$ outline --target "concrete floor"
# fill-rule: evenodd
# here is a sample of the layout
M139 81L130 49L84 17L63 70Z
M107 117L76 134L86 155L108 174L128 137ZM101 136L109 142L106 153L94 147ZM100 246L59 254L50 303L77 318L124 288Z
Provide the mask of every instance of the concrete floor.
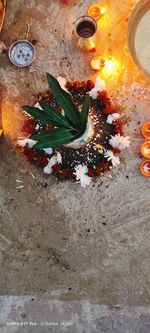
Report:
M76 49L71 39L72 23L76 17L85 13L87 6L94 1L70 1L70 6L60 7L59 1L19 0L9 0L5 25L3 31L2 38L7 45L17 39L26 37L26 23L32 23L29 39L36 41L37 58L32 67L38 71L30 74L29 69L19 70L10 64L5 55L0 58L2 119L5 135L0 142L0 258L1 265L0 276L0 287L2 316L0 323L2 333L15 332L66 332L146 333L150 332L150 315L149 311L150 297L150 262L149 258L150 248L149 238L150 234L150 208L149 201L150 181L140 175L139 166L141 162L140 145L143 141L140 132L143 122L149 120L150 104L149 82L141 75L133 64L125 48L126 19L136 1L128 1L122 4L117 0L109 0L111 22L106 29L104 24L99 52L105 52L103 40L107 38L113 19L118 18L111 44L113 55L117 50L126 67L126 72L118 79L106 80L107 88L116 102L124 105L128 121L126 132L131 138L131 146L122 156L122 162L119 168L113 170L111 179L108 174L84 190L75 184L59 183L52 177L44 176L42 172L27 163L24 158L18 154L15 145L16 138L21 135L21 126L24 120L19 105L33 101L35 93L46 88L45 72L48 71L55 75L68 76L72 79L84 79L93 75L89 65L92 54L85 54ZM7 327L8 320L21 320L21 312L29 313L30 321L65 320L72 320L74 325L67 329L60 328ZM21 191L16 189L16 179L24 181L24 187ZM33 301L24 295L39 295ZM34 173L35 179L33 179L30 172Z

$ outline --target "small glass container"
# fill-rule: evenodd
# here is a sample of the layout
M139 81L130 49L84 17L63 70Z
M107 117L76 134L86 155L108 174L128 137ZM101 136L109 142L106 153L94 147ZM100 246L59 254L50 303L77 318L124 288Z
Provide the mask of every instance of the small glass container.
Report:
M88 16L83 16L77 19L77 20L74 25L73 37L75 42L77 46L78 47L84 50L89 51L95 48L96 44L96 43L97 23L94 18L91 18L93 17L86 15Z

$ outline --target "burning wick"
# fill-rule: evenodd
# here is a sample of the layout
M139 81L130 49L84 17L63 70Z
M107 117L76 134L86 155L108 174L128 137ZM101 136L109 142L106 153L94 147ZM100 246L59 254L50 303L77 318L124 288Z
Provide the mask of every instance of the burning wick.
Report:
M105 63L105 68L106 72L110 73L113 72L114 68L115 68L114 64L112 60L106 60Z
M105 59L100 56L95 56L91 61L91 65L92 69L102 72L104 76L109 76L118 72L119 68L119 64L115 59L110 57L107 59Z
M92 17L97 21L99 21L99 20L105 13L107 9L106 8L101 6L97 4L95 4L91 5L88 9L88 15Z

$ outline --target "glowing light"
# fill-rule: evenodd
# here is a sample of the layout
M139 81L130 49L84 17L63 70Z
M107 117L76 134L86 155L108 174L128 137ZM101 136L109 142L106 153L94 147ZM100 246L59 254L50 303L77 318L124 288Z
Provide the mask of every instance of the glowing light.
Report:
M114 76L112 77L119 75L121 69L121 65L116 59L112 58L107 58L109 59L105 60L105 65L102 69L101 71L104 76L104 77L109 76Z
M104 77L109 76L113 76L119 74L121 67L121 65L116 59L112 58L104 59L104 58L100 56L95 56L91 61L91 65L92 69L99 71L103 74Z
M106 13L107 9L108 8L102 7L101 8L101 15L104 15Z
M105 61L105 71L107 71L109 73L113 71L115 67L114 63L110 60L106 60L108 61Z
M99 21L99 20L105 13L107 9L106 7L103 7L97 4L94 4L90 6L88 10L88 15L92 17L97 21Z
M141 152L144 157L149 158L150 158L150 141L146 141L146 142L142 144L141 148Z

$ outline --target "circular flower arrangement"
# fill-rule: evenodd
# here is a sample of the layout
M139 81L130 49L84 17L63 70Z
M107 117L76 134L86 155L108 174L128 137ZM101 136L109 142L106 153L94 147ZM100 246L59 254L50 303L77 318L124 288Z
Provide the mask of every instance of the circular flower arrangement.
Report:
M61 145L55 148L51 148L50 146L40 149L36 147L36 140L31 139L44 132L47 133L55 129L55 126L45 124L31 117L27 116L23 128L23 132L27 134L27 138L18 141L20 151L25 154L30 162L42 168L46 174L54 174L58 180L63 180L80 181L82 188L90 184L92 179L104 174L104 172L108 171L113 167L119 165L120 161L119 154L121 150L129 145L129 137L123 137L123 126L120 116L105 90L104 82L97 78L95 85L91 80L79 82L66 82L64 78L59 77L57 79L63 91L68 92L74 104L80 111L86 95L90 95L90 105L88 119L90 118L92 122L94 131L91 140L80 147L76 149L69 145ZM59 114L63 115L64 111L57 102L51 90L45 92L41 92L36 96L36 100L34 105L42 115L41 102L45 102Z

